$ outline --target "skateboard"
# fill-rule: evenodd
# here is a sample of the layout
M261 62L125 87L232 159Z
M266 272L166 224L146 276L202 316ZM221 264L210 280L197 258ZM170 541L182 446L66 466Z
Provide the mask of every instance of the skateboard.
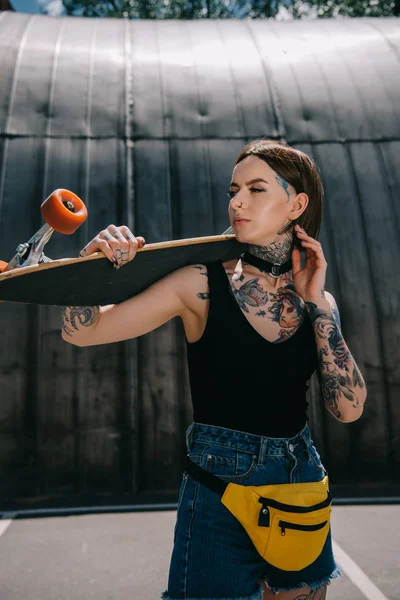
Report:
M67 235L73 234L86 219L88 214L83 201L69 190L57 189L41 204L41 213L45 223L27 242L18 245L15 256L8 263L0 261L0 300L33 304L68 306L87 306L117 304L139 293L171 272L186 265L211 262L219 260L225 261L238 257L247 249L245 245L237 241L230 228L221 235L175 240L148 244L139 250L133 260L117 270L101 251L86 257L68 258L53 260L46 256L42 250L55 231Z

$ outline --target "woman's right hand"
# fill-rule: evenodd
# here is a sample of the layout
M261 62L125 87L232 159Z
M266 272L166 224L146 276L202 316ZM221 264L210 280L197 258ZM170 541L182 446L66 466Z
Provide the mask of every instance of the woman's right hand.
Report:
M110 261L114 263L115 268L119 268L134 258L137 252L138 248L142 248L146 243L144 238L140 236L135 237L127 226L122 226L118 227L112 224L103 230L88 243L80 252L80 257L86 257L100 250Z

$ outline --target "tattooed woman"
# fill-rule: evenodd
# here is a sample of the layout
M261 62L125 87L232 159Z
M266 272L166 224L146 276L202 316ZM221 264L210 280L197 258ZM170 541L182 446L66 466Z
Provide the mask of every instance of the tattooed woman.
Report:
M365 382L342 336L338 309L334 297L324 289L327 265L318 236L321 223L323 188L316 165L308 155L283 143L270 140L256 140L244 147L236 161L230 185L228 215L236 238L247 245L247 252L231 261L187 266L173 272L138 295L117 305L64 309L63 339L80 347L108 343L144 335L176 316L181 318L184 326L194 419L186 431L187 452L192 461L226 481L255 486L273 484L321 481L327 474L311 438L307 420L306 383L317 370L325 407L336 420L345 423L354 421L361 416L366 398ZM326 598L327 585L340 574L333 557L330 531L321 553L313 563L299 571L283 571L267 563L256 550L244 528L222 503L219 495L194 479L185 471L182 478L167 589L160 596L166 600L272 600L322 600ZM80 252L84 257L100 250L119 268L132 259L145 240L134 236L126 226L108 225Z

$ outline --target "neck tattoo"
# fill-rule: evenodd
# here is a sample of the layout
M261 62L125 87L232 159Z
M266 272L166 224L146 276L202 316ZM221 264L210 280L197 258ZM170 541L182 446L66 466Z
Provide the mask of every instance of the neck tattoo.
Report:
M273 242L266 246L248 245L248 252L254 256L273 263L281 265L288 261L291 257L291 248L293 236L287 233L283 236L281 236Z

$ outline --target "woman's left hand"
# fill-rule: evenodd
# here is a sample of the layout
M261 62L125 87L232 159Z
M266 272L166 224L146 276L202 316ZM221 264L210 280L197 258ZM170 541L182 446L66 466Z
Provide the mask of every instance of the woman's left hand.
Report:
M327 263L324 256L321 244L317 241L306 234L304 230L297 223L293 233L302 241L302 245L306 250L306 264L301 270L300 251L295 247L292 252L292 265L293 283L296 291L302 298L305 302L316 302L323 297L323 293L326 277Z

